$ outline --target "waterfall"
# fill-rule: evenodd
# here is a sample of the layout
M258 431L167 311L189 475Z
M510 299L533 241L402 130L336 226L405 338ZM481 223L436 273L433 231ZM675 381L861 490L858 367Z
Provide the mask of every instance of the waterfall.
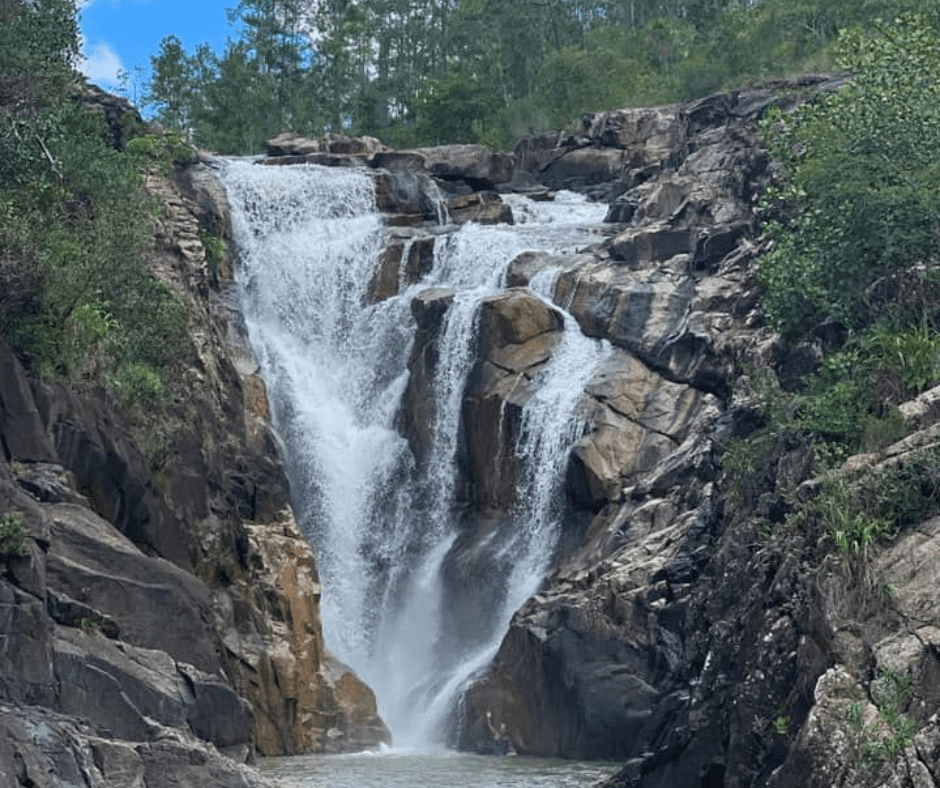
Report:
M443 621L447 598L461 591L445 584L441 570L458 535L453 507L462 396L474 359L476 322L482 300L500 291L509 261L525 250L571 251L591 241L583 226L600 223L605 209L575 197L538 205L514 196L510 204L524 223L514 226L465 225L436 237L434 267L421 283L409 285L399 278L399 295L371 305L366 296L385 238L367 170L310 166L264 167L242 160L226 160L220 173L231 203L239 304L268 387L274 423L284 442L295 513L318 555L324 590L321 609L327 645L371 685L398 745L424 746L441 738L440 724L466 680L492 658L513 612L537 587L550 561L560 526L560 485L567 454L581 427L576 411L585 384L602 360L607 348L582 336L574 320L566 316L564 334L523 413L516 453L524 468L508 533L494 537L493 556L507 571L494 573L500 609L487 611L491 624L482 631L457 633ZM433 440L426 472L417 468L406 438L395 429L396 414L408 381L408 362L415 328L409 305L419 290L434 286L451 288L455 295L442 324L434 385ZM550 294L540 280L539 295Z

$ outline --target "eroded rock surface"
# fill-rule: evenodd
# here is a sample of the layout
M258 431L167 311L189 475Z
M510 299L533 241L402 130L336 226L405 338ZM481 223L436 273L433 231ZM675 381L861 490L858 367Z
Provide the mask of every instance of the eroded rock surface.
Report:
M0 516L24 529L26 554L2 553L0 592L0 783L38 786L263 786L269 784L248 766L256 756L364 749L390 740L370 691L346 666L338 667L325 650L319 616L320 589L315 558L293 518L280 448L272 432L265 387L227 293L231 270L227 261L206 262L204 233L229 238L226 198L206 164L198 163L179 169L172 181L152 172L146 189L163 202L148 260L151 269L181 296L188 307L192 347L180 349L178 397L157 412L128 416L102 391L74 392L62 384L29 378L5 344L0 346Z
M480 341L476 371L464 393L461 531L447 566L466 583L483 564L483 546L505 517L514 471L512 413L530 395L559 330L524 339L532 314L508 308L534 276L548 268L560 269L553 298L591 336L610 341L615 350L587 386L582 403L584 433L569 456L566 529L551 575L515 615L492 666L468 689L455 715L454 739L463 748L494 752L493 731L504 727L507 740L519 753L624 759L626 765L611 786L657 786L936 785L934 579L927 564L934 527L928 522L881 557L867 580L836 560L819 564L815 534L771 537L755 529L754 511L776 529L789 511L784 489L813 475L809 451L792 438L776 447L759 492L736 493L721 462L730 441L761 426L744 374L773 374L789 389L816 363L812 347L787 351L763 328L759 293L750 276L764 244L755 215L756 200L773 172L755 126L766 106L798 102L801 91L835 89L843 80L812 80L717 96L687 105L647 110L624 110L586 118L581 135L541 135L516 147L516 182L538 180L548 189L573 188L613 203L607 218L618 230L608 241L563 257L527 252L510 265L508 291L487 301L480 319L480 337L519 335L521 341ZM858 713L872 735L890 735L875 701L879 680L893 671L911 680L913 689L902 710L920 729L901 758L866 767L866 744L846 716ZM413 360L410 398L422 399L423 361L435 362L434 331L448 302L426 297ZM915 428L929 427L936 419L931 394L901 409ZM895 589L903 603L885 604L883 587Z
M755 262L766 247L755 206L775 170L756 128L768 106L792 107L815 93L839 88L846 79L811 76L666 107L618 110L585 116L578 132L540 134L516 145L512 162L468 148L393 152L362 145L274 141L268 163L303 161L374 168L378 201L393 231L369 293L376 302L420 281L449 221L509 221L486 194L491 188L550 199L554 190L573 189L608 204L609 239L567 255L524 253L509 266L506 291L488 298L481 309L475 367L463 394L455 512L461 530L444 563L444 580L469 591L444 605L457 630L487 631L494 601L487 584L506 570L497 553L518 478L518 421L570 320L613 348L580 400L582 430L566 464L564 530L548 578L514 616L494 661L465 693L453 717L453 741L467 749L572 757L619 758L626 764L609 786L655 788L829 785L845 788L938 785L936 585L933 520L907 535L866 569L818 554L819 534L784 529L793 492L810 497L817 491L811 453L797 436L780 436L745 490L737 488L722 460L732 442L763 426L748 376L773 375L784 390L796 391L820 359L819 347L784 348L763 326L759 290L751 280ZM397 421L422 472L432 444L435 371L441 366L440 331L455 296L447 290L426 290L412 302L416 326L408 385ZM872 764L867 754L890 739L879 694L891 675L902 677L910 689L899 709L917 728L905 750ZM938 417L935 395L928 393L900 409L925 442ZM525 291L532 278L555 268L554 309ZM904 461L915 448L905 443L882 457L852 458L855 465ZM476 211L457 219L461 204Z

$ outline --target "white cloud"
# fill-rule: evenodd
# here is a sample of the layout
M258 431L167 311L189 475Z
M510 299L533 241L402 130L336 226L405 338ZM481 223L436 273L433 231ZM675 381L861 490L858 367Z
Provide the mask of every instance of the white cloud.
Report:
M104 88L115 89L118 85L118 72L125 70L120 58L108 42L100 41L89 47L84 41L83 48L85 54L79 70L86 75L92 82Z

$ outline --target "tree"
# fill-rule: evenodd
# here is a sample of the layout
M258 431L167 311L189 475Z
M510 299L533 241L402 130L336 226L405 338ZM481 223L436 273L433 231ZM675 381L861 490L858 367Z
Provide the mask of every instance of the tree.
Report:
M156 119L169 128L187 134L191 129L191 125L196 86L194 75L196 60L187 55L178 37L171 35L161 40L159 54L150 58L153 76L149 84L145 104L156 108Z
M883 305L872 302L874 281L900 282L914 266L926 265L925 274L934 278L940 252L940 163L935 156L940 140L940 35L934 19L908 13L872 36L853 29L842 34L839 41L839 62L853 73L850 84L787 117L779 112L769 118L765 129L774 151L787 167L788 182L777 198L783 217L768 228L776 243L773 251L761 260L759 276L766 289L765 304L770 321L791 338L799 338L818 321L835 318L851 328L862 328ZM911 320L902 303L894 301L892 314L903 322ZM921 303L932 323L936 320L936 306ZM913 317L915 324L925 316L922 311Z
M117 386L129 368L144 372L157 384L186 344L186 315L183 303L145 269L143 252L150 237L150 205L141 197L141 161L136 154L109 147L107 126L102 116L85 111L78 100L81 78L71 70L78 51L75 9L66 0L33 0L29 3L2 5L0 33L0 203L0 331L24 363L45 374Z
M21 183L45 176L56 169L56 163L48 148L48 136L54 125L54 114L72 85L71 65L78 58L78 32L73 8L67 0L44 0L23 4L15 0L1 0L0 5L0 183Z

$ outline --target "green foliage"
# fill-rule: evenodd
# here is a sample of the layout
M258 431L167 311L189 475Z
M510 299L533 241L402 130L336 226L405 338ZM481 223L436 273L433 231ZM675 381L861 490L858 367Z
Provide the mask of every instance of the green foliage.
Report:
M872 515L858 506L853 488L844 476L839 475L827 480L818 498L812 502L811 510L821 517L839 550L848 555L865 557L879 539L890 533L890 525L883 519Z
M105 119L84 110L73 95L75 78L69 64L77 43L74 6L59 0L39 0L0 9L8 26L0 25L0 155L0 265L0 331L23 362L43 375L65 378L75 383L98 385L114 379L152 403L156 392L165 388L165 375L187 345L186 310L180 299L148 272L144 258L150 244L153 205L143 197L141 170L158 162L192 155L192 149L183 145L179 135L135 136L124 153L108 146ZM160 386L128 382L128 372L145 364L160 380Z
M196 149L186 141L181 133L174 131L169 131L165 133L145 133L137 135L128 141L125 151L128 155L135 157L144 164L152 161L164 175L168 176L172 174L173 165L194 161L198 156Z
M145 362L134 361L123 364L115 371L110 380L111 386L118 398L120 403L128 410L135 405L145 408L160 404L165 398L167 394L166 389L159 373Z
M455 70L439 81L429 84L423 97L416 109L418 118L418 133L421 138L436 144L463 142L479 142L484 138L488 121L499 107L499 99L488 86L473 75Z
M256 153L263 149L264 141L283 130L310 133L324 120L317 113L317 98L322 86L316 78L310 41L303 32L304 7L296 0L241 0L237 7L228 11L230 22L240 26L240 39L231 40L221 56L203 43L193 54L186 53L176 35L166 36L161 43L159 53L151 58L153 76L143 102L154 110L158 120L178 135L198 141L202 146L223 153Z
M376 135L395 145L477 141L504 148L524 134L568 126L584 112L688 99L757 79L784 76L832 66L831 43L839 30L917 7L916 0L848 0L838 3L809 0L637 0L627 3L599 0L520 2L513 0L324 0L311 6L296 0L242 0L228 15L237 32L221 57L204 44L190 54L175 36L166 37L152 60L153 78L146 97L160 121L210 149L232 153L257 153L266 139L284 129L315 136L328 131ZM309 25L318 32L313 47L302 31Z
M910 746L917 727L916 720L908 717L902 713L908 703L912 693L912 682L910 677L892 669L887 669L873 682L870 689L872 701L877 708L880 716L880 723L864 726L861 717L861 710L852 713L850 721L860 738L860 745L862 756L868 763L873 764L896 760Z
M824 358L818 372L807 380L807 391L794 399L794 422L801 429L808 430L832 445L841 444L843 456L856 451L876 451L904 437L908 430L897 406L940 381L940 332L923 325L898 331L881 321L865 332L855 335L840 350L832 352Z
M803 508L803 515L818 518L841 551L848 556L866 556L877 543L940 513L940 447L934 446L908 455L904 459L877 470L866 470L852 477L841 473L833 474L824 481L818 496Z
M79 628L84 632L88 634L96 634L100 632L101 622L100 620L95 618L86 617L79 620Z
M208 232L203 232L200 237L205 249L206 260L210 271L213 276L217 276L220 266L225 262L228 252L227 245L224 239L218 236Z
M0 556L8 557L15 556L25 556L29 554L29 550L26 530L20 514L13 511L0 518Z
M865 701L857 701L850 704L846 710L846 720L854 732L861 733L864 729L864 715Z
M72 84L70 62L78 52L78 31L72 4L67 0L38 0L32 3L6 1L0 5L0 184L26 184L58 172L59 166L49 138L55 131L59 109Z
M790 339L798 339L818 322L832 318L854 328L865 328L872 312L872 286L918 264L934 265L940 244L940 165L933 153L940 141L940 35L927 18L909 13L870 36L851 29L839 36L839 63L854 74L848 86L790 114L770 113L765 123L765 134L774 151L787 167L788 183L776 197L780 218L767 226L776 246L761 260L759 278L766 288L765 304L769 320Z
M891 387L883 392L897 402L901 402L935 384L940 382L940 333L923 322L919 325L896 333L883 325L876 326L868 335L866 342L872 357L877 361L878 371L882 373L884 387Z

